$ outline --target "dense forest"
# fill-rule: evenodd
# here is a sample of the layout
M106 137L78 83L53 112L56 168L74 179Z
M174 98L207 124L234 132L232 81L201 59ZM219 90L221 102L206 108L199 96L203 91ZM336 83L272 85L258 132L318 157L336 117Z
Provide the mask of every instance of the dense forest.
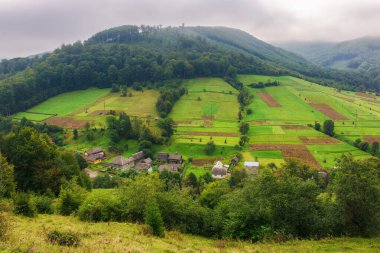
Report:
M375 90L379 88L367 78L348 72L325 69L311 64L302 58L258 40L252 36L241 31L227 28L189 27L168 28L144 26L123 26L103 31L93 36L83 43L77 42L71 45L64 45L52 52L37 57L3 60L0 64L0 113L6 115L27 109L53 96L67 91L83 89L90 87L110 87L114 84L126 86L132 86L137 84L148 85L166 80L199 77L223 77L228 76L228 69L234 68L240 74L294 75L324 84L346 89L370 89Z

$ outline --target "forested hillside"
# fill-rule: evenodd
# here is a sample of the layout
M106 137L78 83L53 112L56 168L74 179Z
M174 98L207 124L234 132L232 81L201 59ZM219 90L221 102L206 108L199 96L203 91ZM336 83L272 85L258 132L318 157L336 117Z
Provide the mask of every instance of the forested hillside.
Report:
M265 43L242 31L227 28L193 27L166 28L143 26L124 26L102 31L83 43L77 42L71 45L64 45L52 52L35 58L19 59L4 61L0 64L0 74L3 78L0 82L0 114L10 114L27 109L55 95L68 91L82 89L89 87L110 87L114 84L132 86L135 82L142 83L154 83L175 78L212 77L223 77L237 74L257 74L302 76L327 85L336 85L341 82L339 87L349 89L357 89L361 84L373 89L377 88L369 80L358 75L324 69L314 66L302 58Z
M362 75L366 75L377 83L380 83L380 38L372 37L362 38L338 43L328 42L296 42L280 43L279 46L290 51L301 55L312 62L321 66L344 70L352 70L362 74Z

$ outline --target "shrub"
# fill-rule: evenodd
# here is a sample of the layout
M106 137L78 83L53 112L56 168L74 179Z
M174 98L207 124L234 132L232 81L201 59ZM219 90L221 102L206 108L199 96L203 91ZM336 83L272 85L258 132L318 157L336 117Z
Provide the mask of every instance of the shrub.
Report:
M144 214L144 218L145 224L149 225L152 231L152 234L159 237L163 237L164 235L164 225L160 210L156 202L152 201L146 206Z
M50 231L47 236L49 241L54 244L57 244L63 246L73 246L75 247L79 245L80 241L78 234L68 231L63 232L55 230Z
M96 188L114 188L118 186L118 183L114 176L113 178L108 174L104 174L106 175L100 175L96 177L95 178L93 183L93 187Z
M53 200L51 197L44 195L36 195L38 196L34 196L33 201L36 207L37 212L40 214L51 214L53 213L53 209L52 206Z
M78 213L80 220L85 221L99 222L102 221L121 221L121 205L117 198L108 195L102 194L93 194L86 199L80 207Z
M19 215L23 215L28 217L32 217L36 216L36 208L32 200L31 199L30 195L29 195L25 193L18 193L15 195L14 202L14 213Z
M210 155L214 153L216 148L216 146L213 141L210 141L210 143L209 141L205 147L204 151L206 155Z
M81 205L84 200L86 196L86 191L78 185L76 183L76 178L74 178L65 189L62 189L59 196L59 200L58 209L60 214L65 215L70 215L78 210L79 206Z

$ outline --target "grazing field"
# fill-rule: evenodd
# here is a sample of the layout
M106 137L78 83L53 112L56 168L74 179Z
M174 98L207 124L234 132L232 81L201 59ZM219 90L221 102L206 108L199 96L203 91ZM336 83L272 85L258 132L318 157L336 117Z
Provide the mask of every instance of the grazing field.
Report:
M340 238L315 240L297 240L280 243L250 243L250 242L209 239L203 237L184 234L174 231L166 231L164 238L154 237L144 233L145 227L140 224L108 222L91 223L81 222L77 219L71 216L66 217L57 215L40 215L36 218L30 218L15 216L10 216L12 228L9 235L8 242L0 241L0 251L3 252L227 252L299 252L303 253L310 252L380 252L380 242L379 238L373 238L369 239L361 238ZM81 239L79 245L75 247L60 246L56 244L51 244L47 239L47 235L51 230L66 231L70 231L76 233Z
M335 160L345 153L351 153L357 158L366 158L371 156L367 153L362 151L344 142L352 143L355 139L360 138L370 140L380 139L380 99L371 95L344 91L339 92L334 89L318 85L293 77L281 77L242 75L238 78L247 88L255 98L249 107L254 113L245 116L244 120L250 123L251 127L249 133L251 147L244 157L254 158L264 164L274 159L278 162L284 159L294 158L305 161L314 168L332 168L335 164ZM332 119L335 123L335 132L339 140L329 137L309 126L317 122L323 125L323 120ZM248 87L249 83L264 82L268 80L277 80L282 84L276 87L254 88ZM275 103L281 106L276 107Z
M95 101L109 93L110 89L103 89L91 88L86 90L81 90L70 92L64 93L51 98L40 104L28 110L26 113L24 112L14 115L15 118L20 119L24 117L28 118L29 120L40 121L50 118L55 115L60 116L66 116L83 107Z
M199 146L200 153L190 152L185 152L188 156L197 157L204 157L203 146L212 140L219 148L230 149L238 143L240 134L238 128L238 117L239 105L237 99L237 91L228 84L219 78L199 78L186 81L184 85L188 90L188 94L184 95L175 105L169 116L175 121L176 127L175 144L185 144L188 146Z

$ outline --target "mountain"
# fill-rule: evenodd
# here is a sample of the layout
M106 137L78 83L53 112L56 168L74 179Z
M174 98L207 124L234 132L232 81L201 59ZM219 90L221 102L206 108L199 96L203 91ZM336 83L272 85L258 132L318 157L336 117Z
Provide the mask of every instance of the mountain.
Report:
M380 83L380 37L366 37L338 43L326 42L295 42L277 43L278 46L298 54L304 57L312 62L321 66L344 70L352 70L368 76L377 83Z
M335 70L315 65L302 57L264 42L241 30L223 27L168 27L164 28L157 26L129 26L117 27L102 31L96 34L83 43L77 42L71 45L64 45L50 53L35 58L21 58L8 60L0 62L0 106L0 113L7 114L25 110L51 97L64 92L92 87L111 87L114 83L130 86L136 83L156 84L166 80L200 77L223 77L233 78L238 74L289 75L299 77L323 84L351 90L366 89L378 90L380 86L375 86L368 77L347 71Z

